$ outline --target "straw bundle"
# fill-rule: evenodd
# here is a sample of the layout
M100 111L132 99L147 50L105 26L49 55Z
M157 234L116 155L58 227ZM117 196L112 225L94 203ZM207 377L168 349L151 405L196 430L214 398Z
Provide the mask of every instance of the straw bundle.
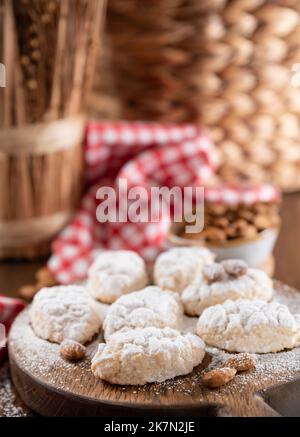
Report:
M300 157L299 136L300 88L293 87L293 65L300 62L300 0L160 0L149 2L110 0L108 13L108 28L112 38L118 90L122 97L123 113L125 117L132 119L142 118L166 121L191 121L200 122L210 129L212 137L221 150L224 164L221 170L221 176L228 181L241 177L259 181L270 180L288 190L300 187Z
M86 101L92 85L94 69L97 58L96 52L99 47L100 31L103 16L104 6L104 0L2 0L4 4L2 10L2 17L4 38L1 39L1 58L6 67L8 80L1 109L0 127L9 127L17 125L58 119L75 115L84 110Z
M0 218L0 257L32 257L47 253L49 241L68 221L77 204L81 194L82 156L82 142L84 131L84 117L79 115L84 111L93 80L93 75L98 54L101 24L103 20L105 0L2 0L0 11L0 27L3 31L0 40L0 61L5 64L7 81L6 88L1 89L0 110Z

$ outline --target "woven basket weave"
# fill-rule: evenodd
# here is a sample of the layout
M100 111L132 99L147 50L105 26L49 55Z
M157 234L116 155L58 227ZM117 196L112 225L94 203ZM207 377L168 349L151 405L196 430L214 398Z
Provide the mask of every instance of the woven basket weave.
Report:
M122 100L122 115L129 119L145 119L177 122L192 121L201 122L210 129L212 137L222 152L223 163L220 173L224 180L229 181L241 176L259 181L268 180L288 190L300 187L300 127L299 123L300 105L300 90L297 86L295 64L300 63L300 0L162 0L139 2L135 0L110 0L108 14L108 30L112 40L114 65L118 92Z

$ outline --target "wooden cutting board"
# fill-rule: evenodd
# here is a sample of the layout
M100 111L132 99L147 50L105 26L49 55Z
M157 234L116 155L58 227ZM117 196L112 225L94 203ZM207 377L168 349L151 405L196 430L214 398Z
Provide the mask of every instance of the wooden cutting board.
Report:
M11 372L14 383L25 404L34 411L44 416L114 416L118 415L135 416L142 415L153 416L182 415L213 416L227 415L240 416L270 416L278 414L263 401L264 389L290 381L300 375L300 348L275 354L258 355L258 362L256 370L239 374L227 385L219 389L211 390L204 387L201 382L201 373L208 367L212 368L221 364L230 354L214 349L209 348L204 361L192 374L162 383L151 384L141 387L124 387L111 385L95 378L90 369L90 361L97 348L98 342L102 340L101 333L87 348L87 357L84 361L75 364L64 361L59 354L59 346L37 338L31 328L27 309L16 320L10 332L9 347ZM275 299L287 304L294 313L300 313L300 294L295 290L276 282ZM190 320L191 327L194 321Z

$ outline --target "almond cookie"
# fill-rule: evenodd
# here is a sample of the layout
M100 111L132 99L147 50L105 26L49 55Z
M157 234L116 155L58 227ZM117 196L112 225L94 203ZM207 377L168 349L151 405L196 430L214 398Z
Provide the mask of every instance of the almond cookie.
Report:
M197 334L210 346L217 347L232 352L266 353L277 352L287 349L291 349L300 345L300 326L298 316L293 316L290 312L287 306L274 302L269 303L259 300L246 300L243 299L235 301L229 300L222 305L217 305L206 309L202 314L199 319L196 330Z
M113 303L121 296L143 288L150 282L146 270L145 262L137 253L130 251L103 251L97 258L89 270L87 288L89 293L95 298L104 303L109 304Z
M181 325L183 316L183 308L177 293L164 291L157 287L151 286L140 291L131 293L120 298L111 306L103 323L104 335L106 341L117 331L129 329L151 327L163 328L167 327L179 329Z
M203 277L196 282L185 289L182 295L182 302L184 306L185 313L192 316L199 315L208 307L223 303L227 300L250 299L258 299L266 301L271 299L273 291L273 282L263 271L256 269L249 268L241 261L229 260L223 263L214 263L204 267L203 272Z
M162 382L180 375L185 375L191 373L193 368L201 363L205 354L205 346L202 340L195 335L191 334L182 335L176 330L168 328L161 329L153 327L130 330L118 332L111 336L108 344L100 344L97 352L93 359L91 368L94 375L113 384L126 385L142 385L153 382Z
M186 247L182 248L174 248L161 254L157 259L154 266L154 283L163 289L174 291L181 293L187 286L195 281L202 273L203 266L206 264L212 263L214 259L214 254L205 248L193 248Z
M38 292L34 298L30 311L30 319L34 332L41 338L59 344L68 339L76 341L83 344L91 340L95 334L97 334L101 326L102 322L98 306L99 304L91 298L83 287L71 285L69 286L58 286L50 288L45 288Z

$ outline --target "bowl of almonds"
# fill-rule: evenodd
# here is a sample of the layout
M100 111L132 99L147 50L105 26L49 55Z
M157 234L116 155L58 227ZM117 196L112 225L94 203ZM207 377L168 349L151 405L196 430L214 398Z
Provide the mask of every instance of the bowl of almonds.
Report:
M270 185L263 185L252 187L234 187L230 186L214 187L205 188L204 215L204 228L200 233L186 233L186 223L176 223L171 226L169 234L169 242L176 246L205 246L215 253L217 261L229 259L242 259L251 267L269 268L273 250L279 234L281 222L279 213L281 198L280 191Z

